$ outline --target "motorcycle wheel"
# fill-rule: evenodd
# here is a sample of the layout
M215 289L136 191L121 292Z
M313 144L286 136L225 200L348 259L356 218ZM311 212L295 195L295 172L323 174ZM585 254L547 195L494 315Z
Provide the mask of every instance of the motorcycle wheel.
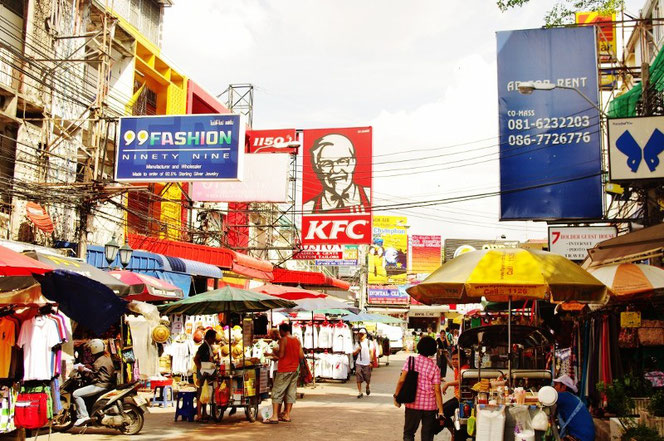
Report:
M213 404L212 403L211 408L212 418L218 423L222 421L224 416L225 411L227 410L227 406L224 406Z
M53 430L60 432L65 432L69 430L74 426L75 420L74 415L76 414L72 404L72 408L68 408L68 403L64 397L60 396L61 406L62 404L63 410L59 414L54 416L53 420L52 425Z
M143 413L140 408L133 404L125 403L123 406L125 415L131 419L131 423L127 424L122 427L121 432L126 435L136 435L142 430L144 422L144 417Z

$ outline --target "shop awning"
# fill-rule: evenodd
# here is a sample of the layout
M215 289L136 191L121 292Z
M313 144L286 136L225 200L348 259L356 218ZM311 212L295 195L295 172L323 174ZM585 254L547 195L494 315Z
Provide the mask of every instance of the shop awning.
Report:
M650 258L660 256L664 253L664 223L645 228L601 242L593 248L588 250L591 261L589 266L594 266L615 263L624 263L633 262Z
M343 290L348 290L352 286L348 282L335 278L331 277L319 272L300 271L284 269L285 268L274 268L273 272L274 278L272 283L294 286L300 285L303 287L320 287L335 288Z
M38 204L29 201L26 205L26 216L41 230L45 233L49 234L53 233L54 229L54 224L52 220L44 208Z
M226 248L219 248L202 245L156 238L133 234L128 234L128 240L133 249L140 249L164 255L187 259L216 266L222 269L231 271L241 276L263 280L271 280L273 266L269 262L251 257Z

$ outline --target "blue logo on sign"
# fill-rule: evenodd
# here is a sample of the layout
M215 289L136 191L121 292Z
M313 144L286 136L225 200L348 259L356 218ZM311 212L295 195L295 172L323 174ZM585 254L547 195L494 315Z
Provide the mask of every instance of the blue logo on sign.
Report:
M664 134L659 129L655 129L653 133L643 149L640 146L629 131L625 131L616 141L616 146L618 150L627 156L627 164L633 173L636 173L643 158L651 172L655 171L660 163L658 155L664 151Z

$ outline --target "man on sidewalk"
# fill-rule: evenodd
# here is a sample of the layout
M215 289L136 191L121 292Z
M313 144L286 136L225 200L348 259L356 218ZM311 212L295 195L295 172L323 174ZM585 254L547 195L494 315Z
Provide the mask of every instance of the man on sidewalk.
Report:
M359 342L356 343L353 355L357 355L357 358L355 362L356 368L356 374L358 393L357 397L358 399L363 397L362 388L362 383L366 381L366 391L367 397L371 393L370 388L370 384L372 368L371 361L371 353L369 343L367 337L367 330L363 328L359 330Z

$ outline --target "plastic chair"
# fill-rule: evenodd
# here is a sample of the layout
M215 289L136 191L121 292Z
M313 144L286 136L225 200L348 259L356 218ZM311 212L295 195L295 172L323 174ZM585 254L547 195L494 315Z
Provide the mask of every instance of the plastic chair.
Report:
M154 388L153 397L151 402L151 406L158 406L169 407L173 405L174 399L172 386L158 386Z
M175 414L175 420L177 422L178 416L182 417L182 421L186 420L190 422L193 422L196 415L196 409L194 405L194 399L196 395L196 392L184 392L180 391L177 395L176 409Z

